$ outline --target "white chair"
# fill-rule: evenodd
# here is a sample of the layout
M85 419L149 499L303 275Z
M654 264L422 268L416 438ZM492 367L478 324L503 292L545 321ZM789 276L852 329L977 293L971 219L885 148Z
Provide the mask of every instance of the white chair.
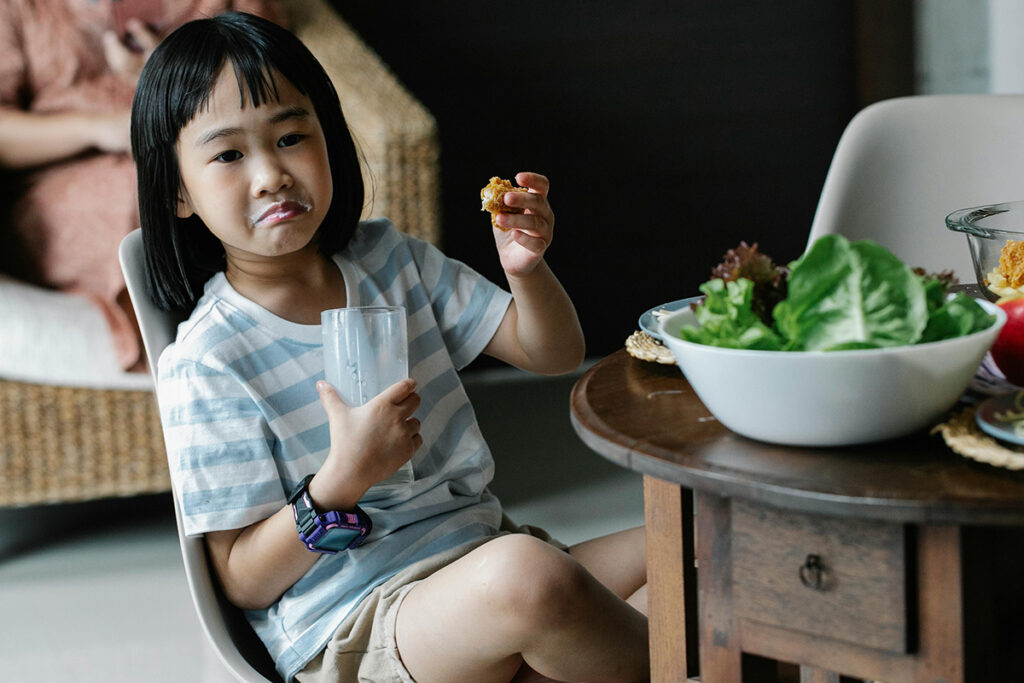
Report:
M245 683L263 683L281 680L265 648L245 619L241 611L228 602L217 584L209 566L203 538L186 536L182 526L180 506L176 493L173 497L179 539L187 581L196 611L203 628L220 660L237 679ZM164 348L174 340L177 326L181 319L156 307L147 295L141 230L137 229L125 237L120 246L119 255L129 294L136 312L153 378L156 383L156 362Z
M851 120L840 139L819 200L808 244L824 234L839 233L851 239L872 239L888 247L908 265L934 271L953 269L962 284L976 281L965 236L945 228L944 217L956 209L1024 199L1024 95L933 95L889 99L866 107Z

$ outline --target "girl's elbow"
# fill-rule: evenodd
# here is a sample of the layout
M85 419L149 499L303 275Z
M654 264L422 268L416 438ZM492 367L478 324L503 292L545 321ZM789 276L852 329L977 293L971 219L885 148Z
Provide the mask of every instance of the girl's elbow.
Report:
M585 351L582 347L578 352L567 358L564 364L557 374L568 374L577 371L583 363L585 359Z
M571 345L568 355L567 362L567 366L564 372L567 373L576 371L584 363L586 355L586 348L584 339L581 333L576 343Z
M568 374L577 370L583 363L585 359L585 345L581 342L577 345L568 345L555 357L549 358L544 367L537 370L539 373L552 376Z
M222 584L225 595L230 603L243 610L266 610L275 603L279 596L272 596L255 584L247 586L239 585L239 581L228 585Z

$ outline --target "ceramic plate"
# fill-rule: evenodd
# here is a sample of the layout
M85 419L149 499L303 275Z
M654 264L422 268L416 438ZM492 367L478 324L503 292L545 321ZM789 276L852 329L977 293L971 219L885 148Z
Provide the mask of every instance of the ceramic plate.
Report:
M1013 392L997 395L983 401L979 406L976 413L976 421L980 429L989 435L997 439L1018 445L1024 445L1024 389Z
M639 319L639 325L640 329L650 336L657 340L662 341L659 318L665 314L674 312L704 298L703 295L682 299L656 306L644 312Z

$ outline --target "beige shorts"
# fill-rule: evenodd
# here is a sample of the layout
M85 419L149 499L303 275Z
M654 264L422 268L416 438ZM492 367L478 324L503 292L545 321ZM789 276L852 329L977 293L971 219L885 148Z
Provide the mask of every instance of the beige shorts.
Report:
M404 597L420 581L494 538L509 533L527 533L564 550L566 546L552 538L541 529L527 525L517 526L504 516L501 530L497 535L468 543L424 559L405 568L378 586L346 617L324 649L294 677L301 683L390 683L394 682L415 683L400 659L395 634L398 611Z

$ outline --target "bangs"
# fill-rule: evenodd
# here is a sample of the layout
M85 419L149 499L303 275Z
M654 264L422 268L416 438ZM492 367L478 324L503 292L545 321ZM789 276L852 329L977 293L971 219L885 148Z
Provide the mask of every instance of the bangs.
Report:
M280 100L275 75L283 76L303 95L309 96L309 72L299 68L294 59L290 59L269 40L252 40L253 36L240 36L235 32L222 30L215 24L209 24L204 35L174 36L179 43L194 43L174 46L191 56L191 60L179 60L162 74L164 82L149 91L150 95L158 93L162 101L158 103L150 101L145 109L149 116L148 126L149 134L140 136L140 151L176 139L181 130L203 109L208 107L211 94L226 63L231 65L239 88L240 106L245 108L247 98L256 108L267 102Z
M209 100L218 78L223 71L225 62L230 63L238 86L240 108L245 108L247 100L257 108L268 102L280 102L280 97L274 72L281 74L304 96L309 95L301 80L286 73L287 66L276 64L250 52L243 52L224 56L221 62L207 76L204 84L197 83L191 91L201 96L182 99L180 116L184 121L179 130L198 114L199 110L208 108Z
M268 65L255 63L248 61L244 64L240 64L236 59L226 60L230 61L238 87L240 108L245 109L247 100L256 108L267 102L279 102L279 95L275 79ZM202 109L208 109L210 97L224 66L223 61L213 76L203 88L196 90L203 94L191 108L189 102L183 102L183 110L191 109L186 123L190 122Z

